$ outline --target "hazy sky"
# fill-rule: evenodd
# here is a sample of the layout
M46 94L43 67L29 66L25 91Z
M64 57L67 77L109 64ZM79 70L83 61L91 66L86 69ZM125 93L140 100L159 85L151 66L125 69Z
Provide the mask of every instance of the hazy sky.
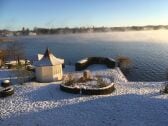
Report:
M21 29L23 26L26 27L32 28L36 26L39 27L50 27L48 28L55 27L53 28L60 27L70 27L93 26L120 26L143 25L147 25L168 24L168 0L0 0L0 29L9 29L14 30Z

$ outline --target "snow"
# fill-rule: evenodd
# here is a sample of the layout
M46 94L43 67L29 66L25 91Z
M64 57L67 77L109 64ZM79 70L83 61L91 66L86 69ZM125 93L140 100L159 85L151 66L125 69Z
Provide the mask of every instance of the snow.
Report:
M15 65L19 62L15 60L12 61L9 61L5 63L6 65L9 64ZM27 61L23 60L18 61L22 64L26 64L24 63ZM29 62L31 61L27 60L28 63L31 63Z
M84 59L81 60L77 62L79 63L84 63L88 61L88 58Z
M33 65L40 67L45 66L53 66L61 64L64 64L64 59L60 59L55 57L49 50L48 48L45 53L44 52L44 56L38 61L34 63L36 64Z
M104 76L109 78L113 77L114 81L114 82L118 83L116 82L128 82L128 81L124 75L118 67L117 67L114 69L110 69L108 68L104 65L92 65L87 68L87 69L91 71L93 75L95 75ZM76 72L75 71L75 67L73 66L65 66L64 73L65 74L74 72L72 73L76 73L80 74L76 76L81 76L81 73L84 71Z
M168 122L168 95L164 94L160 94L159 91L163 88L164 82L128 82L120 70L117 68L113 70L109 69L95 70L92 71L96 73L103 74L106 76L110 76L114 75L115 80L115 84L116 90L112 94L103 96L90 96L77 94L73 94L62 92L59 88L59 84L62 82L43 83L31 82L24 85L14 85L15 90L15 94L13 96L2 99L0 99L0 126L54 126L91 126L89 125L103 126L111 125L118 126L156 126L160 125L163 126L167 126ZM73 67L70 66L66 68L67 72L73 71Z
M42 54L37 54L37 57L38 61L42 59L44 55Z
M97 80L96 76L101 76L101 77L107 84L111 84L113 81L117 83L118 82L126 82L128 81L122 73L119 68L111 69L108 68L104 65L92 65L87 68L87 69L91 71L91 75L93 79L92 81L74 83L74 84L70 86L81 88L91 88L99 86L97 84ZM83 77L83 73L82 72L84 71L76 72L75 71L75 67L71 66L65 66L64 73L65 76L70 73L73 77L74 78L77 80L79 80L79 78Z

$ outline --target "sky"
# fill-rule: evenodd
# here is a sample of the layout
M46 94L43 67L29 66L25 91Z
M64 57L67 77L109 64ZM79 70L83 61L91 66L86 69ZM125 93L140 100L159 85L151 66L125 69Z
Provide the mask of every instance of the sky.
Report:
M148 25L168 25L168 0L0 0L0 29L19 30L23 27L32 29L35 27L53 28L64 27L89 27L96 26L94 27L105 26L109 27L120 26L131 26L135 25L139 26Z

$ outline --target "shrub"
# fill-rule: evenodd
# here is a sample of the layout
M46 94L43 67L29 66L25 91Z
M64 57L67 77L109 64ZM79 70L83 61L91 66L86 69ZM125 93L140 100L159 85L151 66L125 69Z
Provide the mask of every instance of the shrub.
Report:
M107 84L101 77L97 77L97 86L100 88L106 87L107 85Z
M68 74L67 76L64 76L63 81L64 85L69 86L73 85L73 84L75 81L75 79L72 74Z
M89 70L85 70L83 73L83 78L86 80L91 79L91 72Z
M118 61L118 66L122 69L126 69L131 67L132 63L131 59L128 57L122 56L120 56L116 58L117 63Z
M78 83L83 83L87 81L84 77L82 77L78 79L77 82Z
M164 87L162 91L161 89L161 93L165 93L168 94L168 82L165 82L165 86Z

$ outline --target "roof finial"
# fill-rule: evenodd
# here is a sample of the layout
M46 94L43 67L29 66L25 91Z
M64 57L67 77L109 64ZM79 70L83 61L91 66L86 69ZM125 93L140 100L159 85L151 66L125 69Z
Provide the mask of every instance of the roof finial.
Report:
M50 53L51 53L48 47L47 46L45 53L44 52L44 57L49 57Z

